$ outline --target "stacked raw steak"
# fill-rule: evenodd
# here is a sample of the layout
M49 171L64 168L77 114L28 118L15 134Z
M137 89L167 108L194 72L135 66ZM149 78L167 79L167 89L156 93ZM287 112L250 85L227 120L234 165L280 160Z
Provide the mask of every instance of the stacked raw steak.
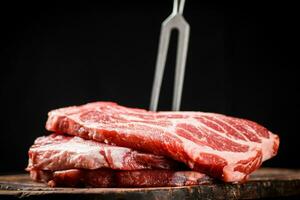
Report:
M86 140L79 137L74 137L52 134L50 136L37 138L34 144L29 151L29 163L27 169L34 180L47 182L51 186L69 186L110 187L114 186L118 187L175 186L202 184L210 182L210 178L202 173L196 172L182 171L178 172L171 170L176 168L177 163L160 156L134 151L128 148L109 145L90 140Z
M171 186L191 185L208 183L213 180L208 177L213 177L228 182L242 182L248 179L249 174L258 168L262 162L276 155L279 144L279 137L263 127L254 122L213 113L193 112L152 112L140 109L123 107L111 102L97 102L84 105L64 108L51 111L46 126L47 130L56 132L50 136L38 138L29 151L29 164L27 170L31 172L31 177L35 180L48 182L50 186L134 187ZM186 164L192 171L177 171L182 169L178 162Z

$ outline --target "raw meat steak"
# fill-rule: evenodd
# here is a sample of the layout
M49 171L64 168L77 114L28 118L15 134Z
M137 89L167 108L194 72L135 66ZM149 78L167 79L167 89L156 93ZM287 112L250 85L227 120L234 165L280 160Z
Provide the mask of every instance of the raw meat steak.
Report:
M137 152L128 148L108 145L90 140L86 140L79 137L68 136L53 134L52 135L37 138L32 146L29 150L29 162L27 170L37 169L44 170L53 170L51 171L77 168L90 169L109 168L119 170L134 170L160 168L161 169L169 169L176 165L174 161L169 160L161 156Z
M72 169L68 170L56 171L31 170L30 173L32 179L36 181L44 182L48 183L49 186L54 187L64 186L67 187L83 187L81 186L90 187L150 187L173 186L179 186L196 185L207 184L212 183L213 180L204 174L198 172L192 171L181 171L159 170L149 170L127 171L115 171L106 169L94 170Z
M51 111L46 126L49 131L55 131L60 133L64 133L98 141L139 150L150 152L154 154L166 156L185 163L192 169L220 179L226 182L241 182L246 180L251 172L258 168L264 160L268 159L276 155L279 144L279 137L257 123L243 119L240 119L219 114L199 112L152 112L140 109L123 107L111 102L95 102L80 106L68 107Z

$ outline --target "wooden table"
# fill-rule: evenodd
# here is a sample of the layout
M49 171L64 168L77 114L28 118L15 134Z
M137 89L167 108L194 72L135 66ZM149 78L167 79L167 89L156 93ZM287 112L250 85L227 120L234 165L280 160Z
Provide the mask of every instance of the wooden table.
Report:
M229 184L223 183L208 185L195 186L173 187L145 188L50 188L43 184L31 181L27 174L10 175L0 176L0 199L56 199L54 200L63 199L85 199L83 200L91 199L95 200L110 199L149 199L206 199L245 199L272 198L281 199L285 197L289 199L300 199L300 170L277 169L271 168L264 168L256 171L251 177L249 181L243 184Z

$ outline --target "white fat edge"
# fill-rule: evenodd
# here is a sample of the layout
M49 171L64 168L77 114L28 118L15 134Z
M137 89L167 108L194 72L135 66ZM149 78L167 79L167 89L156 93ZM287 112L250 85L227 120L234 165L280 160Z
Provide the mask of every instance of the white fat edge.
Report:
M172 114L187 115L192 115L190 114L195 115L197 115L202 114L207 112L195 111L161 111L156 113L161 114L165 114L163 115L168 114L174 115Z
M47 130L49 126L50 128L49 130L51 131L52 128L55 123L57 123L58 119L60 116L61 115L57 114L53 111L52 110L49 114L48 120L47 120L46 124Z
M32 164L34 164L31 158L28 159L28 163L26 169L27 170L28 169L32 169L34 165Z
M127 119L125 120L145 120L140 118L141 117L130 115L126 115L126 113L120 113L121 116L125 118Z
M105 149L105 153L107 156L110 155L110 157L112 160L112 165L108 161L108 163L110 167L110 168L115 169L121 169L125 166L123 165L124 157L124 149L120 148L116 148L113 150Z
M40 157L39 162L35 163L32 162L33 165L31 166L35 167L36 165L41 166L43 170L52 170L54 165L55 168L59 163L60 163L62 159L60 158L65 158L64 153L65 155L66 151L58 151L54 153L52 152L54 151L48 151L53 149L51 149L43 148L43 150L41 150L42 148L37 148L37 150L33 150L32 152L37 152L37 153L39 156ZM55 162L52 161L55 160ZM49 155L50 153L50 157Z
M238 171L236 171L234 170L235 166L233 165L228 165L223 168L223 180L227 182L238 182L245 179L246 176L248 176L248 174Z
M66 142L57 144L50 144L43 146L39 147L39 151L51 151L51 150L59 152L54 155L60 158L61 154L70 153L75 161L81 157L85 157L87 159L92 160L98 164L96 165L102 165L107 166L106 161L104 157L100 153L101 148L94 145L89 145L78 142L79 141L83 141L83 139L76 137L75 137L70 140Z
M263 158L263 162L264 161L274 156L273 148L274 146L275 145L279 143L278 136L269 131L269 139L265 138L264 139L264 140L263 144L265 145L262 145L263 152L265 152L265 154Z

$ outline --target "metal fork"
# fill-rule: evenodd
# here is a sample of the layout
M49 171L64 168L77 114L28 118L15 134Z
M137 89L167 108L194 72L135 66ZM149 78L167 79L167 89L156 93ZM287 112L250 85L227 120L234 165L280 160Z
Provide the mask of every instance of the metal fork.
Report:
M174 0L173 6L173 10L171 14L167 19L163 21L161 28L159 46L156 64L155 74L152 91L151 97L150 110L156 111L158 103L160 91L166 60L169 43L171 31L174 29L178 29L178 42L177 51L176 66L174 83L173 97L172 110L176 111L180 110L180 106L183 86L185 68L187 53L190 28L189 24L186 22L182 15L184 7L185 0Z

